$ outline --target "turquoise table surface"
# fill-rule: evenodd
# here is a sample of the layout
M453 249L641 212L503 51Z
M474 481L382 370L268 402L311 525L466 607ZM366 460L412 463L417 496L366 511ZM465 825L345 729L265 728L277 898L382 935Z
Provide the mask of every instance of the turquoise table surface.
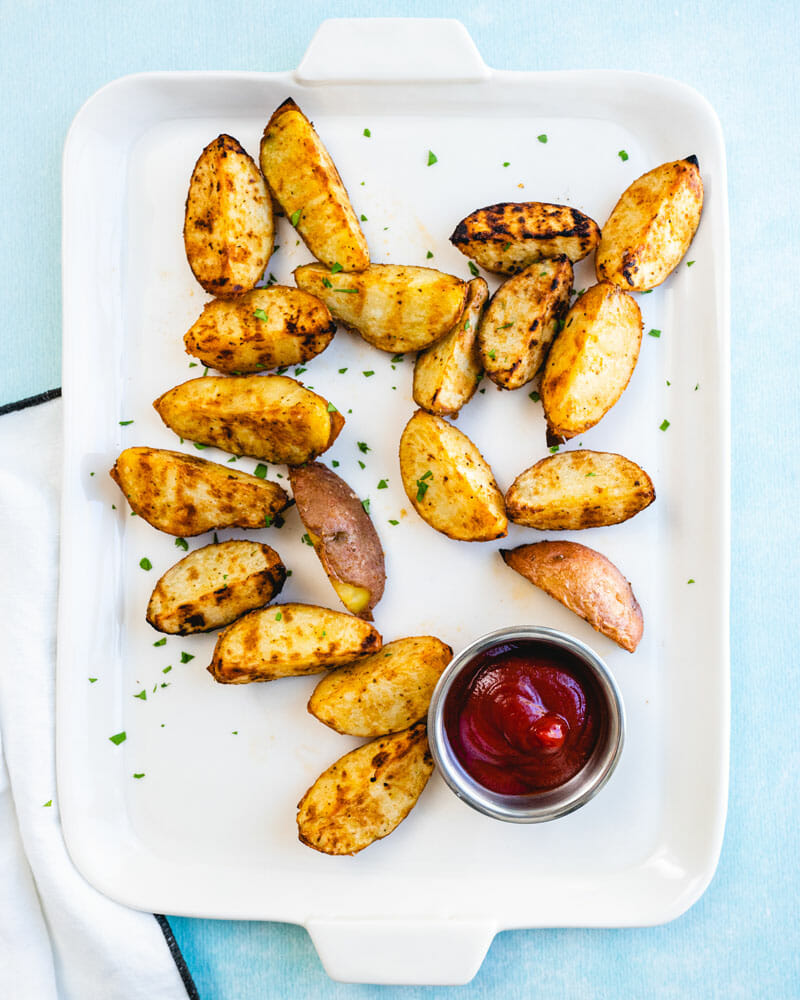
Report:
M0 0L0 62L3 135L0 164L4 191L0 251L4 313L0 405L40 393L60 385L60 157L66 131L80 104L105 82L134 71L181 69L279 70L296 67L320 19L335 16L449 16L463 20L489 66L510 69L621 68L659 73L692 84L714 104L725 130L729 169L732 247L732 439L733 443L732 746L729 818L719 869L708 891L689 912L669 925L649 929L517 931L499 934L473 983L452 990L338 985L326 978L305 931L295 926L172 918L172 925L203 1000L269 1000L273 998L426 997L697 998L800 998L800 796L800 667L796 649L800 535L797 528L798 462L798 281L793 274L800 248L797 142L800 138L800 9L795 2L648 0L538 4L405 0L371 4L357 0L278 4L199 0L71 0Z

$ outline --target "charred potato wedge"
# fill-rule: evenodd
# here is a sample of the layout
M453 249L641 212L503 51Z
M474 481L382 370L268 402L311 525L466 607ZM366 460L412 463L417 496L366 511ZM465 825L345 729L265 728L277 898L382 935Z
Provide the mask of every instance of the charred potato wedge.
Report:
M578 298L567 315L564 327L557 336L548 354L540 389L541 397L549 431L552 435L569 439L593 427L617 401L628 384L638 359L642 334L642 317L636 301L616 285L604 282L590 288Z
M597 245L600 239L600 230L593 220L578 210L562 205L533 202L521 203L501 203L476 210L459 223L449 240L456 248L490 272L505 274L515 274L544 258L557 258L564 255L573 263L585 258Z
M298 267L294 272L297 286L324 301L335 319L358 333L370 344L382 350L393 353L422 350L443 337L452 329L463 312L467 294L467 284L457 277L424 267L387 264L372 264L360 273L334 274L318 263Z
M629 583L613 563L600 553L586 546L571 541L543 541L500 552L507 565L590 624L597 631L605 635L629 652L634 652L642 636L643 630L642 612Z
M628 290L647 291L661 284L677 266L687 251L699 224L703 203L703 186L696 156L682 160L666 163L636 179L621 196L604 227L596 258L596 270L599 281L610 281Z
M238 455L245 455L278 464L298 465L313 459L332 445L344 423L344 417L326 400L289 377L252 375L232 378L206 376L187 381L163 394L153 404L165 424L182 437Z
M342 734L369 738L403 730L426 716L433 691L442 672L452 658L452 648L431 635L399 639L385 645L381 651L356 663L338 668L319 682L308 703L308 711L326 725Z
M572 530L616 524L631 518L656 499L652 481L645 471L634 462L620 455L585 450L555 454L543 459L517 477L507 492L505 499L507 515L512 522L541 530Z
M262 276L273 250L274 232L272 205L265 183L254 161L233 137L222 134L205 148L194 167L186 203L183 235L187 259L195 277L206 291L219 297L230 297L252 289Z
M498 385L507 389L516 389L530 381L540 368L568 309L573 277L572 263L565 257L537 262L503 283L493 297L481 320L478 337L481 361L487 375Z
M277 553L267 545L248 541L232 540L208 545L189 554L168 570L157 583L149 602L146 616L148 623L161 632L182 635L213 630L229 624L246 613L271 601L282 589L286 576L286 570Z
M327 669L340 666L379 650L382 643L381 636L372 625L354 616L312 605L288 603L250 612L228 627L219 635L208 670L218 683L237 684L268 681L283 677L320 673Z
M507 532L507 520L502 496L490 468L477 448L468 437L439 417L418 409L410 419L401 436L399 454L401 475L407 496L421 517L432 527L453 539L468 541L485 541L504 536Z
M419 723L411 728L376 740L346 754L325 771L307 791L298 805L297 822L300 841L313 849L329 855L352 855L391 833L414 807L433 770L433 762L428 745L425 724Z
M252 290L233 300L216 299L209 303L184 337L186 352L209 367L228 374L245 374L305 363L325 350L336 332L336 327L326 306L315 297L295 288L274 286Z
M338 264L345 271L361 271L369 265L369 249L346 190L332 159L312 125L294 101L288 99L273 114L264 131L260 147L260 165L269 189L313 255L328 267Z
M477 277L468 282L467 301L463 312L450 333L418 355L415 364L413 382L413 397L417 405L433 414L454 416L475 392L481 379L483 370L477 340L477 333L482 313L488 297L488 287L484 279Z
M349 612L372 621L372 611L382 596L385 583L384 554L376 530L361 501L345 481L321 463L312 463L290 471L289 476L298 512L331 584Z
M289 496L276 484L204 459L169 450L144 447L133 447L123 450L110 472L111 477L125 495L133 511L154 527L171 535L189 537L208 531L227 527L264 528L289 504Z

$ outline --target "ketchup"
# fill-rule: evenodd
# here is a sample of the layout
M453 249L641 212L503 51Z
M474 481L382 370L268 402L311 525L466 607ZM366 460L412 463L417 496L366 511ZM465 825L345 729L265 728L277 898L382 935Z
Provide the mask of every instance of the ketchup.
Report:
M450 689L444 709L444 725L454 754L468 774L487 789L501 794L520 795L542 792L563 785L581 770L596 747L603 723L601 702L595 683L582 661L570 651L542 641L520 640L501 644L479 653Z

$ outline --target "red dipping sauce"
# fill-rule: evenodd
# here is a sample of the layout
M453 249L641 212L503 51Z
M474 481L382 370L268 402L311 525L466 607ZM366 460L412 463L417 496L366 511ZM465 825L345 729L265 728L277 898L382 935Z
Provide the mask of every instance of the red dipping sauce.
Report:
M604 724L602 702L594 679L580 657L563 648L538 640L520 640L503 643L479 653L451 686L444 707L444 726L454 754L468 774L487 789L500 794L521 795L547 791L565 784L584 767L595 749Z

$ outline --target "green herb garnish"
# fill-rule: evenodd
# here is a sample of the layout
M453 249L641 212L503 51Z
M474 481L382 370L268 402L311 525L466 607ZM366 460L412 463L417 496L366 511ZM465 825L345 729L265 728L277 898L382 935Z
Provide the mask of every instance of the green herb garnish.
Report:
M529 397L532 401L536 402L540 401L540 393L535 390L529 393Z
M624 149L619 151L617 155L618 155L622 162L628 161L629 157L627 153Z
M362 374L366 377L370 377L374 375L375 374L374 370L371 370L367 371L363 371Z
M692 261L688 261L686 266L689 267L691 267L695 262L695 260L690 260Z
M488 357L492 360L496 360L496 353L495 349L491 349L491 350L487 352Z
M282 611L281 613L280 611L276 613L275 618L276 621L281 621L282 619Z
M264 479L266 476L268 470L266 464L262 463L258 463L253 472L253 473L257 478Z
M297 227L298 223L300 219L302 209L297 209L291 216L291 223L293 227Z
M367 453L372 449L364 442L357 442L357 446L362 453Z
M430 166L438 162L438 158L433 152L429 150L428 153L427 165Z
M145 775L144 771L143 773L133 773L132 777L135 779L142 779Z
M265 311L259 308L255 310L253 314L255 318L256 318L262 321L267 321L268 317Z
M135 421L131 420L126 420L122 421L119 421L119 425L122 426L127 426L133 423Z
M126 733L127 732L123 731L117 734L116 734L109 737L110 741L116 745L120 745L122 743L126 740Z
M180 660L182 664L186 664L195 658L194 654L190 654L184 651L181 652Z
M388 522L390 525L397 526L399 523L399 521L395 519L389 519Z
M331 401L327 405L327 412L331 413L332 412L338 412L337 408L335 406Z
M548 138L547 134L541 134L537 136L537 138L539 142L544 144L548 142Z
M165 636L160 639L153 642L153 647L160 647L165 646L167 640Z
M334 459L331 463L332 467L337 468L339 467L340 463L339 461Z
M670 426L670 422L666 419L664 419L661 424L659 429L662 431L666 431L666 429Z
M301 538L302 542L307 545L313 547L313 543L308 533L304 533Z
M362 502L362 506L366 514L370 513L370 498L365 498Z
M417 495L416 497L418 503L424 498L430 484L426 481L433 476L432 470L428 470L425 474L416 481L417 489Z
M479 271L477 267L473 261L469 261L469 270L473 276L479 276Z
M384 489L388 488L387 480L383 479L381 479L377 485L377 489Z
M335 274L343 271L343 266L337 261L332 264L330 268L330 273Z
M187 552L189 547L187 541L181 537L177 537L174 542L175 546Z
M360 221L368 221L368 218L362 213L360 216Z
M648 331L648 335L652 337L659 338L660 338L662 332L658 329L651 329Z
M426 253L426 259L429 259L433 258L434 254L429 249Z
M98 679L97 677L88 677L89 683L96 683Z
M152 569L152 563L147 557L143 557L140 561L139 564L142 569L148 571Z
M363 136L367 137L371 137L371 132L369 128L365 128L363 131Z
M147 700L147 694L145 689L143 689L137 694L133 696L136 698L145 701Z
M345 288L337 288L333 290L339 293L350 294L358 294L360 290L353 288Z

